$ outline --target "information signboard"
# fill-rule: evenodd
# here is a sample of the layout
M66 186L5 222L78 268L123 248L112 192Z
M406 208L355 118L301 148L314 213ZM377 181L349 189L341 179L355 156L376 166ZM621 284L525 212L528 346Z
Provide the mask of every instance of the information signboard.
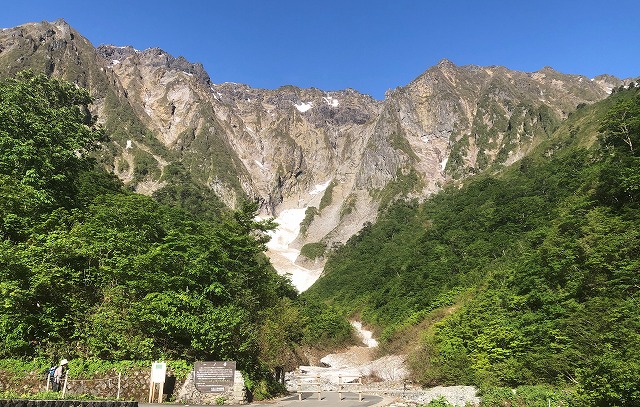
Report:
M152 365L151 379L152 383L163 383L165 382L166 374L166 363L162 362L154 362Z
M233 387L236 365L236 361L209 361L207 362L195 362L194 373L194 383L197 390L202 393L219 393L231 391Z

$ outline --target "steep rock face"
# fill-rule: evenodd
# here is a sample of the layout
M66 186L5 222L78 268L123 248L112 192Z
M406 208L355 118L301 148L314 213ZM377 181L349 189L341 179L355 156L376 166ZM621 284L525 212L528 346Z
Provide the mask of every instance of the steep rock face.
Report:
M375 218L378 208L399 196L424 197L439 190L444 184L488 169L493 164L511 164L550 134L554 126L581 103L597 102L624 81L605 75L592 79L577 75L565 75L546 67L531 74L500 67L457 66L445 59L407 85L388 92L384 101L378 101L351 89L330 92L286 86L273 90L256 89L236 83L213 84L201 64L194 64L156 48L140 51L129 47L101 46L96 48L62 20L54 22L33 23L0 31L0 72L4 77L26 68L65 78L89 89L95 98L94 111L112 139L100 155L101 162L139 192L150 194L163 187L168 178L166 168L176 162L186 167L195 181L212 189L231 207L242 194L261 200L264 213L276 215L285 209L315 207L306 220L304 229L296 244L321 241L328 245L345 240Z
M423 193L430 193L438 190L441 185L451 179L458 179L484 170L494 163L510 164L525 155L529 149L551 133L555 125L580 103L588 103L605 98L608 92L602 84L577 75L564 75L547 68L534 73L511 71L502 67L478 67L474 66L458 67L444 60L405 87L397 89L387 95L386 103L388 117L381 116L381 120L395 121L408 145L406 157L413 160L413 166L423 177ZM388 125L381 130L387 134L394 134Z

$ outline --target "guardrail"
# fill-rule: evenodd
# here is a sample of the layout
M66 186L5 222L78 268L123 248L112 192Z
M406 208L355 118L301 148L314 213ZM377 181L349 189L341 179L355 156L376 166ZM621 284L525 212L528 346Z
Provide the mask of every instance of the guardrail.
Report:
M337 392L338 394L339 400L343 400L343 393L348 388L352 386L356 386L356 390L347 390L351 392L357 392L359 401L363 401L362 390L362 376L346 376L338 375L338 391L322 390L323 383L320 379L320 375L312 376L299 375L296 376L298 400L302 401L302 394L305 390L313 393L317 393L317 399L321 401L323 392ZM351 380L346 382L342 379L351 378ZM305 389L306 386L311 386L311 389Z

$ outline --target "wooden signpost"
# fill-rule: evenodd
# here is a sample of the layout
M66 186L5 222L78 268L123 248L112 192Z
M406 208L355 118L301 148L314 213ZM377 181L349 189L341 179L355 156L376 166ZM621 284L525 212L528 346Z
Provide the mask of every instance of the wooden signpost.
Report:
M157 402L162 404L162 399L163 391L166 375L166 363L162 362L156 362L152 364L150 384L149 399L148 403L152 403L154 398L154 391L156 386L158 386L158 395Z

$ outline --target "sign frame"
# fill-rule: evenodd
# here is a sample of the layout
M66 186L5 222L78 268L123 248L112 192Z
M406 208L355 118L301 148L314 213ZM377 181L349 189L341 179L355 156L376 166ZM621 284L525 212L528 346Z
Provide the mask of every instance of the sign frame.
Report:
M193 379L196 389L201 393L222 393L229 392L233 390L236 367L236 361L196 361L194 367L194 375Z

